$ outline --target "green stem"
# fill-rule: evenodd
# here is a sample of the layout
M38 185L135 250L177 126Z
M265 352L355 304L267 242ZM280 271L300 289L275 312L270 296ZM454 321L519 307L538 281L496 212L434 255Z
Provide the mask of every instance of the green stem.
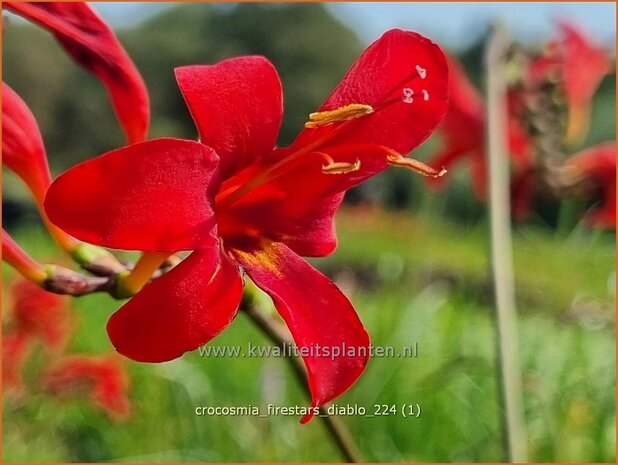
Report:
M504 74L505 65L504 60L509 44L505 31L497 26L490 36L486 52L487 92L487 151L489 170L489 190L492 269L496 310L496 322L498 353L497 363L500 373L500 400L502 404L502 425L504 432L506 458L510 462L527 462L527 445L521 389L521 376L518 355L517 315L515 305L511 226L510 214L511 210L509 187L509 162L507 154L507 117L506 80Z

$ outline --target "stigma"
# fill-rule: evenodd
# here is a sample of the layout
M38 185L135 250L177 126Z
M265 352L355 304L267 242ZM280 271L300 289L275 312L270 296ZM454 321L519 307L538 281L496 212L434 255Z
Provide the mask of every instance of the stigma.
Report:
M372 106L364 104L349 104L342 107L332 110L311 113L309 116L309 121L305 123L305 128L316 128L337 122L341 122L362 117L373 113L374 109Z

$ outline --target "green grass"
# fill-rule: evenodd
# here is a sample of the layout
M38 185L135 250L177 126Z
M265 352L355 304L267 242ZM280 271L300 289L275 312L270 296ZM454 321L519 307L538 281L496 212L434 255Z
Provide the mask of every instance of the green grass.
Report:
M468 228L421 218L372 212L346 211L339 218L340 246L334 257L313 261L336 280L353 301L375 344L400 347L418 342L418 358L373 358L361 380L335 403L364 406L371 413L375 404L398 405L416 403L421 405L421 418L394 416L344 418L367 461L502 461L497 395L493 323L484 225ZM296 417L195 417L195 406L306 405L306 400L283 359L200 358L197 351L169 364L151 365L126 362L131 374L133 413L129 423L113 423L81 397L61 401L33 391L22 403L3 402L3 462L97 461L146 462L341 461L318 418L302 426ZM615 375L614 290L611 285L615 262L614 236L579 230L563 239L541 230L520 227L514 234L521 359L530 456L531 461L613 462L615 458ZM105 320L119 304L103 295L84 297L73 302L82 324L71 345L71 351L100 352L112 349L104 332ZM242 314L213 344L226 345L267 344L265 339ZM40 232L21 230L15 236L36 257L54 256L49 243ZM28 368L32 386L45 357L41 354ZM10 280L12 274L4 267L4 276Z

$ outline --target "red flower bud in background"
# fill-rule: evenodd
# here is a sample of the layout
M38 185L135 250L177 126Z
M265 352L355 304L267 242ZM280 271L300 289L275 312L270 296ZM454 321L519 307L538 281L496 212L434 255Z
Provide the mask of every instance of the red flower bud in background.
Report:
M45 194L51 182L51 177L46 154L40 131L34 116L26 104L13 89L3 82L2 87L2 163L22 179L32 193L37 207L49 231L65 251L72 252L77 245L76 241L58 228L49 221L43 207Z
M176 69L177 80L198 129L201 143L171 138L153 140L116 150L81 164L64 173L52 185L44 203L54 222L82 239L99 245L152 252L194 251L186 260L147 286L111 317L107 330L117 351L135 360L157 362L173 359L210 341L226 327L236 315L242 293L240 267L270 296L301 350L319 347L347 349L336 358L305 351L313 407L321 405L343 393L363 373L368 357L369 338L350 302L333 283L299 257L329 255L336 247L334 216L347 190L390 166L400 166L434 177L443 173L404 156L428 137L444 115L447 98L447 66L440 48L416 33L392 30L368 47L317 113L312 113L304 129L290 147L274 148L282 117L282 87L275 68L264 57L239 57L210 66L189 66Z
M2 163L22 179L31 191L38 205L42 205L45 194L51 182L51 177L44 146L39 128L34 116L26 104L13 89L3 82L2 87Z
M613 141L598 144L570 157L562 169L562 180L567 184L587 183L590 187L600 189L603 197L602 204L586 215L585 220L590 226L612 229L616 229L616 145Z
M44 389L54 395L61 397L74 396L81 393L89 393L89 398L93 405L104 410L110 418L119 421L126 420L131 413L131 404L128 397L129 381L124 365L118 357L112 354L105 356L83 355L74 355L63 357L52 364L44 373L42 383Z
M139 142L146 139L149 125L150 113L148 94L144 81L133 63L111 29L86 2L4 2L4 6L9 10L37 24L51 32L70 56L79 64L100 79L108 92L115 111L129 143Z

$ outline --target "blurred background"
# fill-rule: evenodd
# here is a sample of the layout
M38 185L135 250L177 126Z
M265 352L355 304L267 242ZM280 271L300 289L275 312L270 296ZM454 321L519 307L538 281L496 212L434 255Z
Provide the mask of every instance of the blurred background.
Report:
M313 263L336 281L354 303L375 344L400 347L419 342L419 357L412 359L374 358L360 381L335 403L361 405L419 403L423 413L419 419L345 417L366 461L499 461L503 458L496 377L487 209L472 193L468 169L453 170L451 183L442 191L429 190L424 180L403 170L389 170L350 193L338 220L340 247L333 256ZM289 143L368 43L393 26L416 30L428 36L460 59L471 81L481 91L484 84L482 56L490 24L501 20L515 40L540 49L555 32L554 19L567 18L585 30L596 43L606 46L615 60L615 3L373 4L342 3L248 4L96 3L95 8L116 28L118 36L144 77L150 92L153 120L149 137L170 136L194 138L197 134L171 72L175 66L212 63L239 54L263 54L275 64L284 84L285 114L279 145ZM174 362L157 365L123 362L129 381L130 416L118 421L80 395L59 399L37 388L37 374L51 356L39 349L25 368L27 392L3 402L3 462L69 461L187 461L340 461L319 420L301 427L295 417L195 417L195 406L305 405L304 395L282 359L201 358L193 352ZM580 220L583 211L552 198L537 198L528 221L514 225L514 253L526 424L531 461L614 462L615 454L615 233L588 228ZM85 159L123 145L123 138L101 84L70 61L48 33L5 12L3 39L3 77L27 102L39 122L54 175ZM31 255L42 260L55 260L57 252L43 230L26 190L15 176L3 172L3 225ZM104 296L87 296L70 302L76 330L70 344L71 351L96 354L110 351L104 323L119 303ZM616 83L613 69L594 96L591 131L577 149L615 138ZM241 315L212 345L266 344L261 334ZM414 156L425 161L441 142L437 134L416 151ZM14 299L10 289L4 293L4 318L10 318ZM16 274L3 265L4 285L9 287Z

